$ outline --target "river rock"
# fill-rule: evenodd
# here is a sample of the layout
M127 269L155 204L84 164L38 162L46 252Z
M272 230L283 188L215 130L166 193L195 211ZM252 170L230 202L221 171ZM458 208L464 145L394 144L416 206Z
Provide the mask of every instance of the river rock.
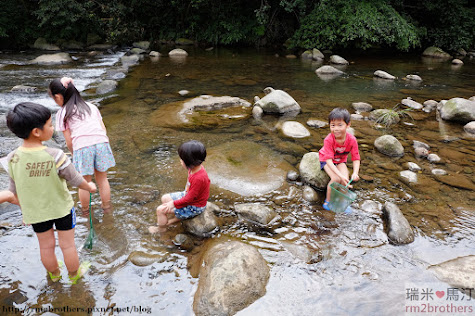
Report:
M409 170L405 170L400 172L400 176L403 180L404 182L413 183L417 183L417 174L414 172Z
M135 47L130 50L130 54L141 55L141 54L145 54L147 51L143 49L136 47Z
M159 52L155 51L151 51L149 54L150 57L154 57L157 58L161 56L161 54Z
M320 67L314 71L318 74L327 75L339 75L344 74L344 72L332 66L328 65L325 65Z
M150 47L150 42L148 41L137 41L139 42L135 42L131 45L133 45L133 47L139 48L143 50L148 50Z
M156 262L164 262L166 259L168 257L164 254L152 254L146 253L142 251L132 251L128 257L128 260L137 266L147 266Z
M321 51L316 48L313 48L312 51L312 56L313 60L322 60L324 59L324 55Z
M460 98L452 98L445 103L440 109L440 117L445 120L461 122L462 123L467 123L475 120L475 102L466 99Z
M421 147L416 147L414 151L416 159L417 158L425 158L429 155L429 151L425 148Z
M441 161L441 158L436 154L432 153L428 155L427 158L429 161L429 162L433 163L437 163Z
M265 113L279 113L277 114L300 113L301 109L300 105L286 92L282 90L275 90L268 86L265 90L267 90L266 95L261 99L257 101L254 105L262 108Z
M295 170L291 170L287 172L287 180L292 181L297 181L299 177L298 171L297 173Z
M315 128L320 128L324 127L328 125L328 122L323 121L319 120L311 119L306 122L306 124L309 126Z
M237 97L225 96L218 96L202 95L185 102L182 108L178 113L178 115L183 122L190 122L186 115L192 114L193 111L213 111L231 107L250 107L251 103L243 99Z
M352 102L352 107L353 107L355 111L360 112L369 112L373 110L373 106L371 104L364 102L354 102L353 104Z
M347 60L338 55L334 55L330 56L330 63L340 65L347 65L350 63Z
M35 42L33 46L35 49L49 51L59 51L62 49L56 45L51 44L47 42L45 38L39 37Z
M206 160L206 168L212 184L235 193L245 196L251 196L259 194L264 194L279 188L284 184L287 171L294 168L284 160L282 156L267 147L252 141L240 140L242 141L228 142L214 147L208 148L208 156Z
M401 99L401 104L402 104L409 107L414 109L419 110L423 108L422 104L419 103L409 98L407 98L402 100Z
M375 110L370 112L369 116L368 117L369 119L377 122L381 121L386 116L387 118L385 124L389 125L396 124L400 122L400 117L397 115L388 115L390 114L392 110L386 109L377 109Z
M460 257L453 259L434 265L429 266L427 269L435 274L440 281L450 284L452 287L462 289L469 289L474 287L475 281L475 255L467 255L469 256Z
M178 48L172 50L167 54L171 57L184 57L188 56L188 54L185 50Z
M267 263L257 249L252 246L236 241L231 241L223 243L219 243L211 247L204 256L204 263L200 271L200 275L197 290L194 297L193 310L197 316L218 315L233 315L246 307L264 295L266 291L266 287L270 274Z
M382 153L388 156L393 157L402 157L404 154L404 148L402 145L394 136L390 135L383 135L375 140L374 144L377 150Z
M125 66L130 66L138 64L139 60L140 62L140 58L138 55L132 54L134 55L126 56L122 56L120 60L121 60L121 63Z
M462 60L458 59L453 59L452 62L453 65L463 65L464 63Z
M174 245L178 247L183 250L190 252L194 248L194 244L193 240L189 235L185 234L177 234L173 240Z
M397 245L406 244L410 243L414 241L414 233L409 223L400 210L394 203L390 202L385 202L383 209L383 215L386 222L388 233L388 237L390 242Z
M313 203L318 201L319 199L317 192L312 188L309 186L305 186L303 190L302 195L303 199L309 202Z
M378 70L374 72L374 76L379 78L384 79L392 80L396 79L396 77L386 72L381 70Z
M304 182L322 190L326 188L328 183L330 179L326 172L320 169L320 165L319 156L318 152L309 152L303 156L299 166L299 170L301 177Z
M461 174L456 174L458 175L451 175L437 176L435 177L438 181L453 187L459 188L461 189L474 191L475 190L475 186L474 182L469 179L465 176Z
M62 53L51 54L47 54L41 55L29 62L31 64L49 65L56 64L62 64L72 62L72 59L68 53L60 52Z
M277 214L274 210L267 206L257 203L246 203L242 204L235 204L235 210L239 217L245 220L249 220L256 223L263 225L268 225L276 218Z
M426 100L423 104L423 111L428 113L433 111L433 110L437 108L438 102L434 100Z
M441 49L437 47L435 47L431 46L433 47L428 47L423 53L422 55L426 57L438 58L447 59L451 58L450 54L447 53Z
M475 136L475 121L474 121L467 123L464 127L464 129L467 133L472 134L474 134Z
M199 237L210 237L214 233L218 231L219 229L216 218L214 214L219 211L219 207L213 203L207 201L207 206L205 210L199 215L187 220L182 220L182 224L186 232L187 232Z
M417 172L422 170L422 168L417 164L413 162L407 162L407 165L410 171Z
M113 91L117 88L118 83L116 81L112 80L105 80L101 82L96 89L96 94L103 95L101 94L106 94Z
M289 137L296 138L304 138L310 136L310 132L299 122L293 121L287 121L282 124L282 131L284 135Z
M38 89L35 87L23 85L16 85L9 91L14 92L31 93L36 91Z
M263 115L264 111L263 110L260 106L254 106L252 110L252 116L256 119L261 119Z
M429 145L425 143L420 141L414 140L413 142L413 146L416 150L416 148L420 148L420 147L424 148L428 150L430 150L430 146Z
M406 79L416 81L422 81L422 78L421 77L417 75L409 74L410 75L406 75Z
M434 168L436 169L432 169L431 172L432 174L440 176L448 174L446 173L448 172L442 169Z

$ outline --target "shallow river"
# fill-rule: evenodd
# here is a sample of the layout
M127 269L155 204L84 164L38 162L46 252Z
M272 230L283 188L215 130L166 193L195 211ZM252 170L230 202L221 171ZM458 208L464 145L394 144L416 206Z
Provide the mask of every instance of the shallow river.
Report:
M43 67L25 64L39 54L0 54L0 121L1 156L5 155L19 143L5 127L4 113L21 100L38 102L56 111L55 103L47 96L46 87L51 79L65 75L72 76L85 98L99 102L117 163L110 173L114 214L102 214L97 196L94 201L94 225L99 238L92 251L81 249L88 232L87 217L79 217L76 234L81 259L93 262L90 272L78 285L71 286L64 282L49 284L39 257L38 246L31 227L21 226L21 213L16 207L0 205L0 308L14 307L21 310L29 307L96 308L94 315L110 314L105 309L114 307L166 315L193 315L193 297L199 281L198 275L202 255L212 241L238 240L256 247L268 263L271 273L265 295L237 315L403 315L408 302L407 293L409 281L421 288L430 283L436 290L448 288L426 269L429 265L475 253L475 191L447 185L437 180L429 171L437 167L473 183L475 168L475 141L463 131L463 125L438 122L435 113L414 112L402 122L387 129L376 127L368 120L352 121L362 157L361 174L367 177L353 186L358 195L351 215L329 213L322 209L323 193L319 193L320 201L314 205L301 199L302 184L286 182L278 189L264 194L243 196L212 184L210 200L221 208L220 231L208 240L195 240L196 247L190 252L183 252L167 240L184 231L180 225L171 228L164 238L159 239L147 233L147 227L155 222L154 211L164 193L181 190L186 182L186 173L180 166L176 152L178 145L189 139L200 139L212 153L214 148L242 140L258 144L296 170L303 154L318 150L329 131L328 127L317 129L309 127L311 137L300 139L286 138L274 127L286 119L268 115L258 122L250 116L251 108L199 114L190 125L173 125L166 121L165 110L187 99L204 94L237 96L252 103L255 95L262 98L266 87L285 90L301 105L303 111L293 119L305 125L308 119L325 120L333 107L342 106L353 112L351 102L369 102L376 108L392 108L408 96L421 103L429 99L439 100L475 95L475 60L466 59L463 66L455 68L449 62L435 62L415 56L370 57L341 55L351 61L344 76L331 80L319 78L314 71L320 64L276 56L272 53L241 50L190 51L190 55L181 61L162 56L154 61L147 57L138 65L132 68L112 96L101 98L93 94L96 82L109 69L114 68L122 54L90 56L75 54L79 59L71 65ZM416 232L415 242L404 246L394 246L388 242L380 210L362 206L368 200L380 203L391 201L398 205ZM284 220L278 229L258 231L238 220L234 211L234 203L257 202L273 207ZM405 147L405 156L398 159L383 156L373 148L374 139L385 134L395 135ZM414 157L413 140L424 141L443 159L437 166ZM409 161L420 164L423 181L416 185L406 185L398 175ZM160 255L163 259L145 267L136 266L126 259L133 250ZM372 74L378 68L399 77L396 81L374 80ZM8 91L17 83L38 87L35 93L14 93ZM417 85L401 79L408 74L419 74L424 80ZM7 188L7 175L3 170L0 174L0 189ZM252 158L244 162L243 173L257 163ZM177 94L182 88L191 91L185 98ZM245 157L247 148L234 148ZM57 313L76 315L81 313Z

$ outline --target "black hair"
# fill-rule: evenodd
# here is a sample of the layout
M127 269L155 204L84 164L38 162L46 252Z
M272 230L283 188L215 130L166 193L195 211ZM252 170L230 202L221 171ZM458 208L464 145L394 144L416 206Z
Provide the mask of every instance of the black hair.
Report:
M30 136L31 132L34 128L38 128L42 129L46 123L51 117L51 111L47 108L42 105L36 103L28 102L24 102L18 104L12 109L8 112L7 117L7 125L10 130L17 136L22 139L26 139Z
M330 113L328 119L329 123L334 120L341 120L345 121L346 124L349 124L350 122L351 117L349 112L348 111L348 110L341 108L334 108Z
M84 100L80 95L78 91L72 82L69 82L67 89L62 84L60 79L54 79L49 86L49 90L52 96L60 93L63 97L64 101L63 106L66 112L65 113L63 121L64 125L66 125L68 120L75 115L82 119L84 118L86 112L91 115L91 110Z
M198 166L204 162L207 154L205 146L200 142L195 140L191 140L180 145L178 149L178 153L180 158L182 159L188 169Z

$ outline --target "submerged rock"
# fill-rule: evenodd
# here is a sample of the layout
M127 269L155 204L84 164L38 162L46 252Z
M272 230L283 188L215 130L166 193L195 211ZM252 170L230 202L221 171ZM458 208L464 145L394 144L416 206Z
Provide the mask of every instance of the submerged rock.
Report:
M325 75L339 75L344 74L344 72L332 66L327 65L324 65L314 71L318 74Z
M162 262L166 260L167 256L164 254L152 254L146 253L142 251L132 251L128 257L128 260L137 266L147 266L156 262Z
M96 94L106 94L113 91L117 88L118 83L116 81L112 80L104 80L104 81L100 83L96 89Z
M474 287L475 283L475 255L470 255L468 256L460 257L453 259L434 265L429 266L428 270L432 272L442 281L447 283L456 288L463 289L469 289Z
M269 269L267 263L257 249L252 246L236 241L229 241L231 242L219 243L211 247L205 255L204 264L200 271L198 287L194 297L193 309L197 316L206 315L233 315L246 307L264 295L266 291L266 287L269 277Z
M295 121L287 121L282 124L282 131L284 135L289 137L296 138L304 138L310 136L310 132L300 123Z
M410 243L414 241L414 233L409 223L400 210L395 204L390 202L385 202L383 209L383 214L386 221L387 222L388 236L390 242L397 245Z
M275 90L270 87L265 89L266 95L261 99L257 101L254 105L262 108L265 113L273 113L282 114L293 113L298 114L301 110L300 105L286 92L282 90Z
M274 210L267 206L257 203L245 203L243 204L235 204L235 210L239 217L248 220L255 222L262 225L268 225L276 218L277 214Z

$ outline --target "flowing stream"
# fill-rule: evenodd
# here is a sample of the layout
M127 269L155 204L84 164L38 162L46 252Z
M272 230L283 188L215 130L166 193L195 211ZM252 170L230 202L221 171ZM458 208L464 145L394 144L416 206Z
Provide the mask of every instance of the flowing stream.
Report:
M40 260L37 242L31 227L22 226L20 209L5 204L0 206L0 308L73 308L79 309L55 313L68 315L85 314L108 315L112 308L168 315L193 315L193 297L198 284L202 256L212 240L238 240L256 247L268 263L271 273L265 295L243 310L237 315L319 315L400 315L405 311L407 282L439 284L440 288L448 287L427 270L428 265L475 253L475 192L439 182L430 172L436 167L474 182L475 162L475 141L463 131L463 125L438 121L435 112L414 111L402 122L387 129L376 127L369 120L351 121L359 142L362 160L360 173L368 178L353 184L358 196L353 214L347 215L325 212L321 206L324 192L319 192L320 202L312 204L301 198L302 183L285 182L280 188L264 194L243 196L212 184L210 200L221 208L220 231L210 239L195 239L195 248L189 252L182 251L169 241L184 230L178 224L160 238L150 235L146 228L155 222L155 210L162 194L183 189L187 173L181 168L176 151L181 143L190 139L200 139L211 152L220 146L244 140L259 144L296 171L303 153L319 150L329 128L308 128L312 136L295 140L284 136L275 127L285 120L296 120L305 125L308 119L326 120L332 108L339 106L352 110L351 102L370 102L374 108L392 108L408 96L420 103L429 99L440 100L475 95L475 61L465 58L461 68L412 55L390 56L342 56L350 61L343 76L334 79L320 78L314 72L321 64L276 56L272 53L249 50L215 50L208 52L189 48L190 55L184 59L146 57L120 81L118 89L106 97L94 95L94 88L109 69L117 68L123 52L107 55L70 54L78 59L69 65L51 66L30 65L26 63L40 53L0 53L0 156L4 156L21 143L5 127L5 112L19 102L30 101L45 105L54 112L58 109L45 90L52 79L66 75L72 77L85 98L99 103L117 163L109 174L115 210L112 214L102 214L98 194L94 199L94 225L99 238L91 252L81 248L88 232L88 217L79 216L75 242L80 250L80 259L92 261L91 271L78 285L70 286L65 281L50 284ZM191 125L174 125L167 122L167 111L189 98L205 94L219 96L236 96L253 103L254 96L263 97L266 86L287 91L303 108L295 119L266 115L258 122L250 114L251 109L231 109L199 114ZM416 233L415 242L404 246L394 246L388 242L380 210L363 207L368 201L397 203ZM234 203L257 202L273 207L284 220L278 229L270 231L257 230L239 221L234 211ZM384 156L374 149L374 139L385 134L395 135L405 147L405 156L397 159ZM443 160L437 165L414 158L413 139L427 143ZM421 165L423 181L416 185L406 185L398 175L408 161ZM149 265L137 267L128 260L129 253L139 250L162 258ZM379 68L400 78L394 81L373 79L373 72ZM36 92L26 93L9 92L12 87L20 84L37 87ZM408 74L418 74L424 80L419 83L402 80ZM0 174L0 190L8 187L8 178L3 170ZM251 149L243 147L233 149L245 157ZM259 163L250 158L243 169ZM190 93L183 98L177 91L187 89Z

